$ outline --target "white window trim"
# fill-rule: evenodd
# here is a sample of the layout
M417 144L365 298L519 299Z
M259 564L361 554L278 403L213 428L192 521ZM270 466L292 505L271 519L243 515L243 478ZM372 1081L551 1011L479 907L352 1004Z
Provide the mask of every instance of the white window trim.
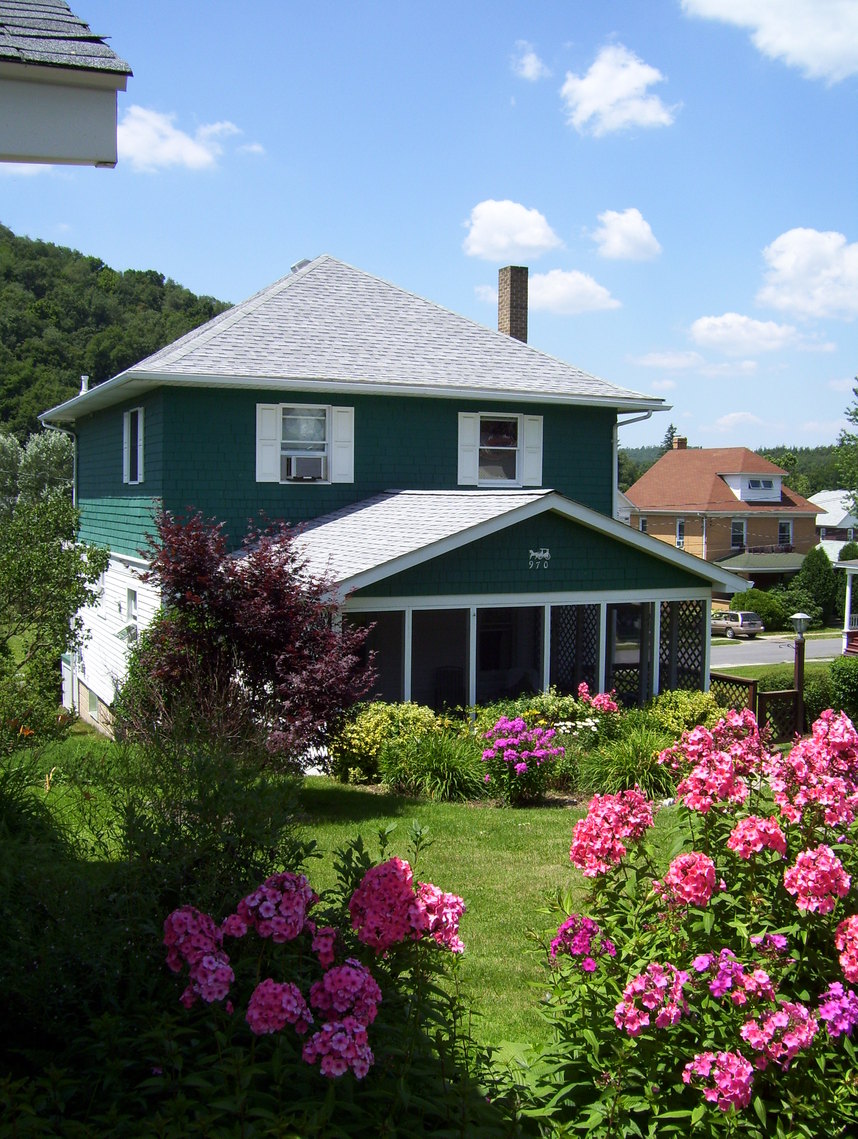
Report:
M680 549L684 549L685 545L685 517L676 518L675 539L676 548Z
M747 520L743 519L731 519L731 549L743 549L747 544ZM733 542L733 528L741 524L742 530L742 537L741 541L738 545Z
M459 412L458 417L458 485L465 485L502 488L507 487L542 486L543 430L543 416L510 412ZM513 419L517 420L516 478L507 480L480 480L479 475L480 421L482 417L497 419Z
M133 485L141 484L144 480L144 407L135 407L124 412L123 417L123 483ZM136 456L137 466L137 479L131 479L131 423L132 417L136 412L137 418L137 452Z
M793 520L789 519L782 519L778 521L778 541L781 545L785 544L789 545L793 543ZM780 542L780 535L781 527L785 526L788 528L788 539L784 542Z
M277 404L256 404L256 481L290 485L297 483L303 486L354 482L354 408L318 404L302 404L291 401ZM315 480L281 480L281 437L283 408L304 407L311 409L324 409L326 414L327 478Z

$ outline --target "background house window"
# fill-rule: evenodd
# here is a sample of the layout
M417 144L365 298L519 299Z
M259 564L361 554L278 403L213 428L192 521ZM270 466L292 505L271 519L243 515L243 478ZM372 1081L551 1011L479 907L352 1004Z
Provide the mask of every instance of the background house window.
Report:
M746 523L744 519L731 521L731 549L741 549L745 547L746 533Z
M354 483L354 408L307 405L258 404L256 408L256 482L288 483L297 482Z
M677 548L683 549L685 544L685 518L679 518L676 522L676 544Z
M647 517L642 515L639 519L639 529L641 533L647 533Z
M792 520L778 521L778 545L792 545Z
M134 408L124 413L123 420L123 482L127 484L138 484L143 482L143 452L144 430L144 413L143 408Z
M526 486L542 486L542 417L529 415L464 412L458 416L458 485L493 486L511 485Z

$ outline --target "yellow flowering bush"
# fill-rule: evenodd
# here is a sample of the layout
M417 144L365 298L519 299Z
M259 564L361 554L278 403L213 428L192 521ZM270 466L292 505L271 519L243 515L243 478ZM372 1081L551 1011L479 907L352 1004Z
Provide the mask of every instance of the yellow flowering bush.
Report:
M435 714L430 708L410 702L388 703L378 701L359 705L354 710L340 731L328 743L331 772L341 782L370 782L379 779L378 757L384 745L398 739L416 740L438 729Z

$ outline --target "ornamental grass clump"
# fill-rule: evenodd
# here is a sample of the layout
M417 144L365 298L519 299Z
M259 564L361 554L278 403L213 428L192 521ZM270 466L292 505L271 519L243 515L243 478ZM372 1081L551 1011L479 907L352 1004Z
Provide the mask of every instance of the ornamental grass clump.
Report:
M658 808L638 790L595 796L573 831L570 859L589 887L584 899L563 900L564 921L544 939L550 987L545 1007L555 1038L542 1054L542 1083L532 1102L538 1119L549 1101L553 1134L584 1133L595 1136L647 1135L850 1136L858 1133L858 1059L854 1045L858 1016L858 949L858 734L847 716L827 710L813 726L812 734L785 753L772 753L751 712L729 712L716 726L696 726L659 757L676 778L676 806ZM659 810L666 810L673 846L657 855L666 828L658 825Z
M552 744L555 734L554 728L529 727L523 718L510 719L504 715L484 734L490 745L483 751L482 757L486 767L484 781L491 792L506 805L514 806L539 800L544 795L550 767L554 759L564 753L564 748Z

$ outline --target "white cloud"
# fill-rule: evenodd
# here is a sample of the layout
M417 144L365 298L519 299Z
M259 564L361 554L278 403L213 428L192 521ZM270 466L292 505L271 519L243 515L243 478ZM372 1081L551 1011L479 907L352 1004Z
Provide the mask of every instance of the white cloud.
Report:
M692 339L698 345L732 355L752 356L765 352L776 351L795 346L799 338L794 327L770 321L759 321L734 312L729 312L719 316L701 317L693 323L690 330Z
M676 371L701 367L704 361L702 356L695 351L673 352L652 352L633 359L633 363L642 366Z
M518 77L532 82L551 76L551 71L543 62L537 54L532 44L526 41L517 41L516 46L516 53L512 58L512 69Z
M621 307L621 303L610 295L609 291L588 275L576 270L566 271L556 269L529 277L529 301L532 309L563 315L575 315L586 312L614 309Z
M50 164L36 163L18 163L0 162L0 176L19 177L31 177L46 173L56 173L56 168Z
M244 153L256 155L264 155L266 152L265 148L259 143L249 143L241 146L238 149L240 153Z
M472 210L467 224L469 228L463 247L466 254L488 260L520 260L535 259L550 250L562 246L562 242L539 211L509 200L496 201L490 199L477 204Z
M598 244L598 252L600 256L611 259L624 260L651 260L661 253L661 245L655 237L649 224L637 208L628 208L622 212L607 210L599 215L599 220L602 224L593 234L593 238Z
M772 425L749 412L743 411L734 411L716 419L712 425L713 430L724 433L738 429Z
M700 375L710 378L725 380L747 379L756 374L758 367L757 361L745 359L719 363L704 363L699 370Z
M670 391L675 389L677 385L675 381L668 379L654 380L650 385L654 391Z
M851 392L856 385L856 380L853 378L842 378L829 381L826 386L833 391L842 392Z
M233 123L224 121L200 126L193 137L174 126L175 115L162 113L132 104L117 127L117 143L120 162L128 162L136 171L149 172L176 166L196 170L213 167L223 151L221 139L241 133Z
M834 231L824 232L806 228L795 228L782 234L762 251L768 267L763 288L758 292L757 301L763 304L804 317L837 317L851 319L858 315L858 243L848 244L844 235Z
M498 293L497 289L489 285L476 285L475 292L478 300L484 303L496 305L498 301Z
M858 6L854 0L752 0L682 0L682 7L689 15L722 21L749 30L755 47L768 58L782 60L788 65L799 68L806 76L834 83L858 72Z
M589 130L595 137L633 126L649 127L666 126L673 122L675 109L667 107L658 96L647 93L647 89L664 78L657 69L647 64L621 44L604 46L584 77L568 72L560 93L566 105L568 121L582 134Z

